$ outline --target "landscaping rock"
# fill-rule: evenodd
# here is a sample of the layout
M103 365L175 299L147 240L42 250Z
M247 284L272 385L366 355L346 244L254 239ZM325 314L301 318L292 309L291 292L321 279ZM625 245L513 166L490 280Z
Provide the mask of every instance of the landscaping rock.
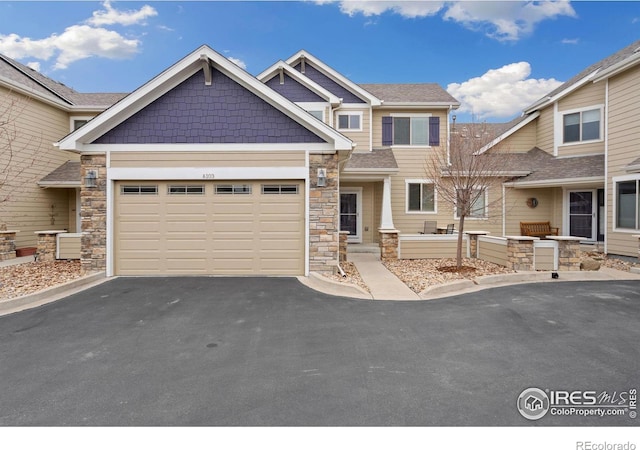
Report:
M580 264L580 270L585 271L596 271L600 269L601 265L601 263L591 258L584 258Z

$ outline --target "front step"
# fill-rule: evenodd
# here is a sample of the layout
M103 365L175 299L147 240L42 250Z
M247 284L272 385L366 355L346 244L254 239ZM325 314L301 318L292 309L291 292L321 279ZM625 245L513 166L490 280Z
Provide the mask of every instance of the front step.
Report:
M380 249L378 243L368 244L351 244L351 243L347 245L347 254L354 253L368 253L380 255Z

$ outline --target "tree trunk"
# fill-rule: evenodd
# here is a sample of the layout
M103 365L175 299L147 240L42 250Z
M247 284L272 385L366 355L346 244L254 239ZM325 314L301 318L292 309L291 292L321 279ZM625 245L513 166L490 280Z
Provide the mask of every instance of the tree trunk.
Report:
M459 219L458 233L457 246L456 261L457 269L460 270L462 265L462 253L463 235L465 216L463 213Z

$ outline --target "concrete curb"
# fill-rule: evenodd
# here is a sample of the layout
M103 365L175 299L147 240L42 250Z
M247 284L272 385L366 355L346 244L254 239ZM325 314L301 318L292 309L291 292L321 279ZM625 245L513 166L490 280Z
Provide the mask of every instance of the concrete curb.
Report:
M28 309L34 308L60 299L97 285L108 280L103 272L92 274L43 290L39 292L15 298L0 301L0 316L1 316Z
M311 272L309 277L299 276L297 278L302 284L310 288L323 293L336 296L347 297L372 300L372 295L360 287L350 283L344 283L331 280L316 273Z

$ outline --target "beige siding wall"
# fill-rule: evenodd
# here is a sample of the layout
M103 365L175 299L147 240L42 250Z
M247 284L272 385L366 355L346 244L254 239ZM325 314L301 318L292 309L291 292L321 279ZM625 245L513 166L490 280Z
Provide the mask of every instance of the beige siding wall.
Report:
M607 220L607 253L631 256L637 256L638 240L631 235L640 234L639 230L614 231L615 221L613 214L615 198L615 187L612 181L612 177L630 175L625 169L627 165L640 157L640 135L637 130L637 121L640 114L640 67L635 67L609 80L609 126L607 198L608 211Z
M538 148L548 153L553 154L554 150L554 118L553 105L541 111L540 117L537 120L536 140Z
M356 152L371 151L370 138L370 109L340 109L334 113L334 128L338 130L338 115L343 114L361 112L362 114L362 131L356 131L340 130L340 132L353 141L356 145Z
M401 239L399 243L399 257L402 259L422 259L445 258L452 258L456 257L457 249L457 236L444 238L438 237L428 239L411 240ZM466 240L463 244L463 256L466 256Z
M68 196L68 210L69 220L68 218L69 226L68 230L71 234L77 231L77 203L76 199L79 194L79 191L72 189L66 189Z
M507 244L506 240L498 242L479 238L478 245L478 258L496 264L506 266L508 261L507 258Z
M374 229L373 238L373 242L378 243L380 239L379 240L379 236L378 229L381 223L382 202L383 190L383 182L379 182L374 184L374 224L373 222Z
M528 221L532 222L537 221L550 221L552 226L562 228L561 217L562 206L561 189L553 188L527 189L518 189L508 188L506 191L505 206L506 212L506 235L520 235L520 222ZM534 208L527 207L527 199L534 197L538 200L538 206Z
M535 270L547 270L549 271L554 270L555 254L554 248L548 247L534 247L535 261Z
M58 241L59 245L58 254L59 252L59 259L80 259L81 247L81 237L79 234L72 236L60 236Z
M295 152L270 152L266 151L260 152L186 152L111 152L111 167L115 168L132 167L213 167L269 167L273 166L286 167L297 167L305 165L305 151Z
M512 135L500 142L496 148L499 151L518 153L526 153L534 147L536 146L537 128L537 123L535 119Z
M14 154L10 168L6 167L9 157L4 142L0 142L0 173L10 173L6 184L0 188L0 198L8 196L9 200L0 204L0 222L5 222L9 229L21 230L16 237L16 247L35 246L37 241L34 231L50 229L69 229L69 208L68 193L66 189L40 189L36 182L68 160L79 160L78 156L58 150L51 144L69 133L69 118L67 113L35 100L26 101L5 89L0 87L0 101L3 105L15 102L9 109L15 118L12 122L18 137L12 143Z

